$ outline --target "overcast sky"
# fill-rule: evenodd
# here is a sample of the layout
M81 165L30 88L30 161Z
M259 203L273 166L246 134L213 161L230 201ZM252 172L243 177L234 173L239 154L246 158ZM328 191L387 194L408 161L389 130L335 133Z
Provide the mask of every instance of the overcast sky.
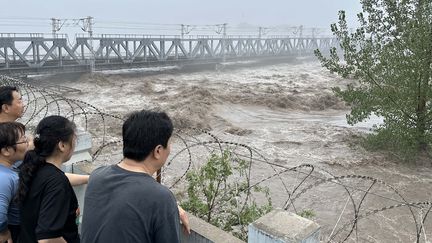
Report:
M81 18L87 16L95 17L95 32L100 33L108 32L115 33L117 27L119 33L139 33L150 32L156 28L164 29L168 32L179 27L174 25L170 26L142 25L136 26L131 22L146 23L171 24L194 24L198 25L227 23L232 28L242 23L246 23L255 26L271 27L281 25L303 25L307 27L320 27L329 28L329 25L337 20L337 10L346 10L349 22L355 25L356 15L362 8L358 0L229 0L210 1L204 0L155 0L151 1L125 0L110 1L104 0L43 0L39 1L33 0L0 0L1 7L0 14L0 32L43 32L48 34L51 30L49 18ZM64 31L80 33L80 28L64 26ZM126 22L121 25L117 22Z

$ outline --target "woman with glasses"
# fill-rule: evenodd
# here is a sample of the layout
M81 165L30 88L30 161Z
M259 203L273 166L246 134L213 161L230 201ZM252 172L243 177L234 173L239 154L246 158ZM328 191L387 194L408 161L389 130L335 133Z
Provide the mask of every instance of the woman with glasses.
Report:
M14 200L18 187L18 174L12 167L16 162L22 160L28 148L28 140L25 134L25 126L16 122L6 122L4 123L0 123L0 242L17 242L17 238L20 230L19 209L18 205Z
M46 243L61 242L76 243L80 241L76 221L78 209L78 204L76 196L68 179L60 168L62 164L70 159L74 151L76 142L75 127L74 123L63 117L59 116L50 116L41 120L36 129L34 139L34 150L27 151L19 172L19 187L17 197L20 203L21 215L21 228L18 241L27 243L42 242Z

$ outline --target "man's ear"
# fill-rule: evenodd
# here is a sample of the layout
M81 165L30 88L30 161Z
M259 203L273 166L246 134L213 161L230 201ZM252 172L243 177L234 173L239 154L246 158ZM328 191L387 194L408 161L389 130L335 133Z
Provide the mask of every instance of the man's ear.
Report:
M9 110L9 106L7 104L3 104L1 107L1 111L7 113Z
M153 153L153 155L155 159L160 159L161 155L161 150L163 149L162 145L158 145L154 148Z
M10 150L9 152L10 147L5 147L7 148L2 148L0 151L0 153L4 156L10 156L11 154Z

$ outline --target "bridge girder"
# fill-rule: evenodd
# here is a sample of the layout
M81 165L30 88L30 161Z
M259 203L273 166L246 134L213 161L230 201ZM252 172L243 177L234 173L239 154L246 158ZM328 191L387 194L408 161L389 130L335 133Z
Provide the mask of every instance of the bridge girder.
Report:
M98 65L156 62L184 61L240 58L249 57L260 57L310 54L316 49L327 50L334 46L338 46L337 40L333 38L298 38L276 37L269 38L239 37L228 36L224 38L218 37L202 37L190 38L166 37L132 36L104 35L92 37L76 37L73 45L69 45L67 37L46 38L42 36L14 37L4 37L0 36L0 71L4 70L25 68L36 69L69 66L88 66L93 59L97 69Z

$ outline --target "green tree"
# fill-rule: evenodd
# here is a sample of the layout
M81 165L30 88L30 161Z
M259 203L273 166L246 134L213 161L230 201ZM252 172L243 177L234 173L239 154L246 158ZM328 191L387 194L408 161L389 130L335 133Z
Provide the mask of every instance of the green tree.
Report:
M427 152L431 144L432 106L431 98L432 58L432 1L428 0L361 0L363 11L358 14L359 27L350 31L346 21L344 11L339 11L339 22L331 25L332 33L338 38L341 50L331 49L329 56L325 56L317 49L315 53L322 65L332 72L342 76L357 79L359 84L349 85L346 89L334 88L335 93L351 106L351 112L347 117L348 123L353 124L365 120L373 113L384 118L384 124L376 128L377 132L375 136L384 146L420 152Z
M181 202L181 206L187 211L226 231L231 231L236 236L244 240L247 238L247 226L252 222L272 209L272 205L268 189L263 187L255 186L253 188L254 194L261 193L266 200L260 207L255 201L249 190L248 181L246 177L247 171L250 165L244 160L235 159L230 151L224 151L220 156L216 154L212 154L206 164L199 169L188 172L186 179L188 182L187 192L188 198Z

